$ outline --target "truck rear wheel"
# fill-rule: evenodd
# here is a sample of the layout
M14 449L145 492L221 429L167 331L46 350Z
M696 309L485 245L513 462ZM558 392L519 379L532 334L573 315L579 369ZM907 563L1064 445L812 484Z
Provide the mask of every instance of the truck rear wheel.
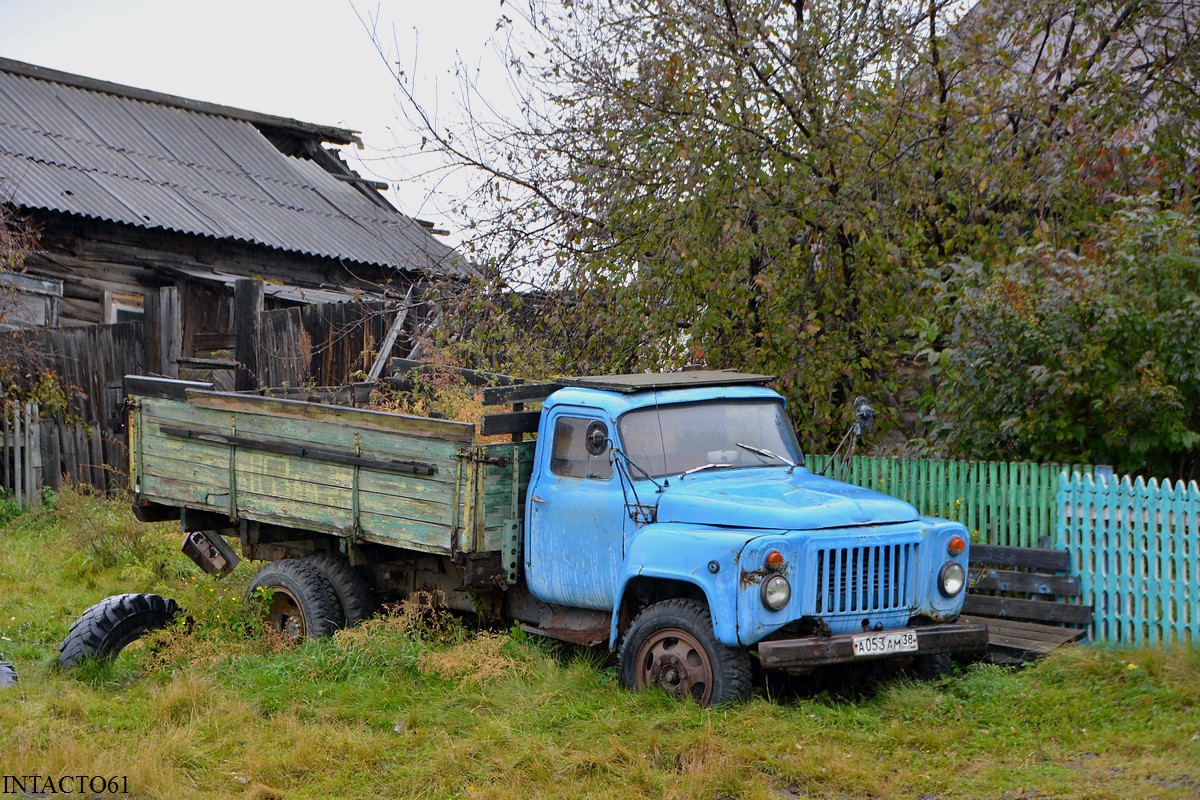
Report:
M331 585L340 604L345 626L353 626L371 614L371 602L366 583L345 557L332 553L314 553L303 558L303 562L315 567Z
M264 614L267 624L293 642L298 642L306 638L318 638L331 635L343 622L341 607L333 587L315 566L298 559L285 559L267 564L258 571L247 590L247 600L252 603L260 602L263 595L269 591L270 597Z
M67 636L60 645L60 656L56 664L63 668L73 668L87 658L102 659L113 659L127 646L148 632L166 626L180 611L175 601L155 594L131 593L109 597L87 609L71 626Z
M676 697L690 697L705 707L747 699L751 689L751 675L749 657L745 650L726 646L716 639L708 610L702 603L687 599L671 599L656 603L643 610L632 622L622 642L618 655L620 673L624 685L635 691L656 687Z

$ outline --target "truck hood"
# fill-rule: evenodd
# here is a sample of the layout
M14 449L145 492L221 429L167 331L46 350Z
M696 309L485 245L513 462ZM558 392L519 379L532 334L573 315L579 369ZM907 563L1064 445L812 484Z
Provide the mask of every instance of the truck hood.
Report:
M786 468L770 467L696 473L681 479L672 479L669 486L659 497L657 521L735 527L788 530L813 530L917 521L919 514L912 505L892 497L813 474L802 468L788 476Z

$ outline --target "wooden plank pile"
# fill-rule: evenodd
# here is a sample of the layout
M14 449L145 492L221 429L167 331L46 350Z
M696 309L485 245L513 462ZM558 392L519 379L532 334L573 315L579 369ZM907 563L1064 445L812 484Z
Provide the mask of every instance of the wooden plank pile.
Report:
M961 620L986 624L989 630L989 658L993 663L1017 664L1036 659L1066 644L1085 639L1093 613L1092 606L1081 604L1080 578L1070 574L1070 553L1058 550L984 545L972 545L969 586Z

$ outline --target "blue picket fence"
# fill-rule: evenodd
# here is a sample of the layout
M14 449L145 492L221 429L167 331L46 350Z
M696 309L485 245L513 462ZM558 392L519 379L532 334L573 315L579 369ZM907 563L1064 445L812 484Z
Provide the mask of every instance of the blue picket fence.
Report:
M1090 638L1133 644L1200 644L1200 489L1194 481L1190 483L1123 478L1104 481L1085 475L1059 475L1057 545L1068 550L1080 579L1084 600L1093 604L1094 612Z

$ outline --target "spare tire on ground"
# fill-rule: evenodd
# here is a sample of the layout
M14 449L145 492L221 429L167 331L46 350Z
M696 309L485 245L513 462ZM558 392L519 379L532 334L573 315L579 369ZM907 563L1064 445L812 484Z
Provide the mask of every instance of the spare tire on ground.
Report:
M16 685L18 681L18 676L14 667L10 662L0 661L0 688Z
M88 609L71 627L67 636L60 645L60 656L56 665L65 668L74 667L86 659L113 659L127 646L148 632L166 626L181 611L174 600L152 594L132 593L109 597Z

